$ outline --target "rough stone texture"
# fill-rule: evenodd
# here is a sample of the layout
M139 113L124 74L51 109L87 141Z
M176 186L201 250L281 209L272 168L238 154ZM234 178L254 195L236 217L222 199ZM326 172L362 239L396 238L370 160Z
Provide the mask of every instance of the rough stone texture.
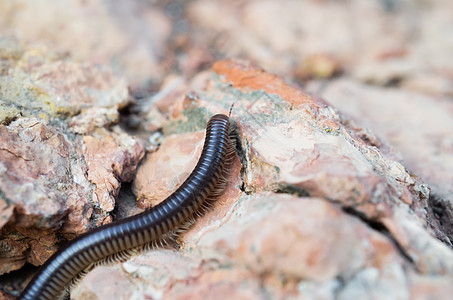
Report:
M93 227L111 221L110 213L122 182L132 180L137 165L144 153L143 144L113 125L118 119L118 110L130 101L126 81L115 76L109 71L98 67L63 60L49 52L42 52L38 49L23 45L15 39L2 39L0 62L5 67L0 74L0 227L0 275L19 268L27 261L34 265L40 265L56 250L63 238L69 239Z
M15 240L16 245L8 251L2 251L2 257L6 259L3 272L18 268L25 262L24 258L28 256L26 244L31 243L30 255L34 264L42 264L56 248L51 248L42 258L42 248L39 243L32 243L29 238L40 239L36 229L56 229L62 227L65 214L77 208L89 211L75 219L71 214L65 227L70 228L72 232L80 232L86 230L91 216L91 185L84 175L86 167L80 156L77 160L72 157L76 151L75 147L64 133L40 120L31 118L20 118L6 126L0 125L0 136L1 142L0 159L1 173L0 178L1 200L7 213L2 215L4 219L2 223L2 242L12 246L11 239ZM12 266L8 264L10 258L20 265ZM51 244L45 243L47 247L54 245L56 241L55 235ZM22 250L16 254L18 248Z
M434 213L432 226L440 238L450 245L453 245L453 174L450 170L453 170L453 103L444 97L438 98L429 97L422 94L392 89L366 86L344 79L335 81L319 90L319 83L313 82L306 88L323 98L362 125L372 130L401 153L405 166L412 172L423 179L430 186L430 203ZM439 218L439 223L435 222Z
M73 290L74 299L101 299L105 297L124 299L232 299L279 299L358 299L365 298L388 299L426 299L432 297L448 299L449 295L438 290L450 291L453 278L453 251L435 237L435 233L429 228L430 216L427 212L429 189L421 180L408 173L402 164L394 160L397 155L370 133L347 122L331 107L286 84L283 80L245 62L222 61L214 64L214 71L204 89L193 91L184 98L178 97L168 109L169 119L163 125L163 132L171 133L158 150L150 154L139 168L134 185L134 190L142 207L161 200L179 186L195 163L201 146L203 126L211 115L220 112L226 113L234 101L232 118L237 125L240 142L239 151L242 167L236 161L226 192L206 215L197 221L192 228L178 238L179 250L163 249L141 254L124 263L95 269ZM109 288L97 283L111 273ZM178 164L184 169L175 170Z
M285 295L297 296L298 290L319 289L318 294L324 293L333 295L334 289L340 289L342 285L341 281L349 281L357 272L384 273L382 277L369 279L373 294L378 295L384 291L406 287L403 267L403 262L394 246L383 236L364 225L359 219L346 215L337 207L322 199L310 198L305 199L291 196L268 193L258 193L252 196L245 195L239 199L227 218L222 220L222 226L214 230L210 228L203 234L187 242L181 255L173 251L165 250L156 251L132 259L121 267L121 282L136 285L129 289L111 289L104 297L120 292L124 298L137 299L144 295L151 298L194 299L198 297L213 299L222 291L227 292L228 297L234 296L242 298L259 299L266 295L272 298L279 298ZM82 299L92 290L97 291L95 283L103 276L103 272L119 273L120 267L105 267L94 271L87 276L83 292L79 288L74 296ZM351 287L346 286L344 293L351 293L346 290L361 291L358 283ZM319 232L329 232L333 235L319 235ZM169 262L171 266L160 264L163 260ZM323 287L329 287L328 291L319 291ZM130 280L130 275L135 276L138 280ZM260 289L260 282L266 283L264 287ZM344 247L344 243L349 243L350 247ZM402 289L401 293L407 293L407 289Z
M244 152L242 176L233 176L236 188L226 190L228 196L179 240L195 249L207 230L220 230L245 196L241 192L265 198L268 192L290 194L309 200L308 196L341 207L345 223L376 233L398 249L394 270L364 267L346 280L313 281L244 270L246 259L232 258L241 268L201 262L190 257L185 247L179 252L161 250L136 258L143 267L138 271L116 272L117 283L123 287L122 277L136 289L132 294L141 299L141 291L156 298L166 295L185 298L201 295L227 295L231 298L360 298L369 286L392 288L386 281L403 267L406 286L397 291L379 290L381 294L407 299L442 299L452 294L452 279L448 270L452 260L445 247L430 237L434 236L451 247L452 234L451 179L451 97L453 93L452 0L404 1L235 0L205 1L130 0L119 3L108 1L1 1L0 36L0 123L5 127L38 120L47 136L56 134L71 145L68 158L57 160L71 163L67 176L81 181L63 181L69 186L81 185L91 191L82 202L52 204L59 209L42 220L43 224L56 224L60 236L69 238L90 227L111 220L108 212L123 180L134 173L135 164L144 150L115 126L117 122L148 140L146 150L156 151L165 136L161 149L148 157L160 165L154 171L149 161L144 163L153 176L136 181L134 190L139 197L138 205L144 207L161 200L177 186L199 155L194 151L211 114L227 112L232 102L237 102L233 116L238 122ZM25 255L34 264L39 264L55 250L58 241L54 227L36 229L13 226L23 210L4 201L0 192L0 268L3 273L23 265ZM225 65L216 72L229 76L235 87L222 84L208 72L199 73L215 59L238 57L249 59L292 82L308 87L311 93L325 98L351 116L354 120L288 86L279 77L242 66L232 74ZM128 183L118 197L114 213L119 218L140 212ZM124 290L106 289L100 293L95 289L82 298L111 293L129 299L126 284ZM164 165L167 178L162 181L161 158L175 157L183 154L179 165ZM175 282L164 273L174 274L161 262L168 259L181 274ZM35 193L62 192L61 186L55 189L35 185ZM329 78L341 75L341 81L309 82L313 78ZM127 85L131 86L137 105L131 108ZM0 277L0 289L17 292L20 288L5 289L4 280L12 273ZM159 271L160 277L149 277L149 265ZM127 78L127 82L106 69L105 64ZM177 145L179 138L196 144ZM162 183L155 192L148 184ZM281 155L271 147L277 144L283 151ZM42 143L44 149L62 149ZM12 37L32 43L32 47ZM48 159L40 165L53 165ZM394 287L402 281L396 276ZM19 275L21 285L26 275ZM146 280L137 279L142 272Z
M81 110L89 108L114 108L119 109L125 106L130 102L127 84L125 80L116 76L110 71L102 67L72 62L43 49L23 46L18 40L6 38L1 38L4 52L1 61L4 68L0 74L0 95L2 111L0 122L7 123L19 114L23 116L34 116L46 120L53 117L73 116L79 114Z
M367 140L362 140L360 135L341 123L339 116L331 107L315 102L306 96L296 97L297 91L275 78L271 78L268 74L247 65L243 66L229 62L218 62L213 69L226 77L227 81L232 82L233 87L244 88L245 82L254 81L256 85L248 89L265 90L266 94L252 95L248 102L242 103L240 98L235 107L243 106L246 113L236 116L242 134L246 136L247 164L249 171L243 182L253 190L269 189L286 191L293 188L300 193L306 192L311 196L321 196L332 201L339 202L343 207L353 209L356 213L363 214L366 219L383 223L415 263L419 269L428 272L443 272L451 269L453 265L440 259L433 257L430 252L439 248L439 243L430 237L427 231L422 228L427 224L426 203L429 191L426 186L412 177L401 164L387 158L373 145L367 144ZM453 255L449 249L440 247L447 257ZM242 96L247 99L248 91ZM300 105L298 110L295 105Z
M143 145L129 135L119 130L111 133L103 132L94 136L83 136L84 146L83 154L88 167L88 179L97 186L94 191L100 210L109 212L113 210L115 206L115 200L122 182L129 182L134 178L137 165L143 156L144 152Z

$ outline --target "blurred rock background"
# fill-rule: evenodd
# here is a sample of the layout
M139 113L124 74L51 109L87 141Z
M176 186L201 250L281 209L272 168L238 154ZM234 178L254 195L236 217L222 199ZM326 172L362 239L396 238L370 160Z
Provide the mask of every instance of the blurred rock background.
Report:
M448 0L298 0L88 1L0 1L0 274L0 284L5 294L17 295L29 273L45 261L61 243L91 228L140 211L170 194L196 162L206 120L214 113L227 111L232 102L237 102L232 118L237 121L242 144L242 171L238 160L234 179L221 206L181 239L187 245L178 251L167 249L145 254L126 263L93 271L74 292L75 299L112 299L207 298L224 295L245 299L293 298L298 299L370 298L377 299L448 299L453 287L453 55L453 3ZM93 284L105 276L103 270L119 288ZM243 59L232 63L212 64L227 58ZM273 119L249 116L251 111L256 116L274 115ZM255 65L279 76L262 73ZM300 87L307 95L292 88Z

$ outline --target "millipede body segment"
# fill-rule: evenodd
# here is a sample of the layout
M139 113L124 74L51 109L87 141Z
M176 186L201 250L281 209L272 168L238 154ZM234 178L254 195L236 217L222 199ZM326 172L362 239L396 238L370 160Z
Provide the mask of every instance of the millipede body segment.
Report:
M229 137L230 117L218 113L209 120L206 131L206 136L201 156L194 170L180 187L171 195L161 203L137 215L109 224L99 227L76 238L60 249L43 265L22 293L18 299L25 300L57 299L62 297L73 282L96 266L104 263L122 259L133 253L135 249L159 242L168 233L183 227L211 200L223 190L226 181L225 177L233 156L234 148Z

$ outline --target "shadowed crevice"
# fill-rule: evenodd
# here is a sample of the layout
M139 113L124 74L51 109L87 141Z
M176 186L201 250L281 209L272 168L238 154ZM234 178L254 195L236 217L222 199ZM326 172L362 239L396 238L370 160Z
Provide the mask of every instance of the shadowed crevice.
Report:
M453 248L453 212L451 208L447 205L447 200L433 193L431 193L428 200L428 211L429 221L436 234L436 237L442 242L448 246L448 247Z
M404 259L415 267L414 261L412 258L400 244L387 228L386 226L377 220L373 220L368 218L364 213L358 211L351 207L340 207L344 212L349 215L357 218L368 225L371 228L385 236L389 239Z

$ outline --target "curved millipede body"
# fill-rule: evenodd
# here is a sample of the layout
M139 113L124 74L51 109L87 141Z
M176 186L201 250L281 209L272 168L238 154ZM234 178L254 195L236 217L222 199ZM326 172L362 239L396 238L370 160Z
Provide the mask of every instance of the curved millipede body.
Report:
M203 207L210 200L221 192L225 185L226 171L233 155L234 148L228 134L230 125L229 117L221 113L211 118L207 125L205 141L201 156L195 168L183 184L171 195L161 203L137 215L100 227L78 237L56 252L40 269L19 297L20 300L57 299L63 297L69 286L79 277L86 273L99 264L122 259L133 253L135 249L161 241L165 234L185 226Z

